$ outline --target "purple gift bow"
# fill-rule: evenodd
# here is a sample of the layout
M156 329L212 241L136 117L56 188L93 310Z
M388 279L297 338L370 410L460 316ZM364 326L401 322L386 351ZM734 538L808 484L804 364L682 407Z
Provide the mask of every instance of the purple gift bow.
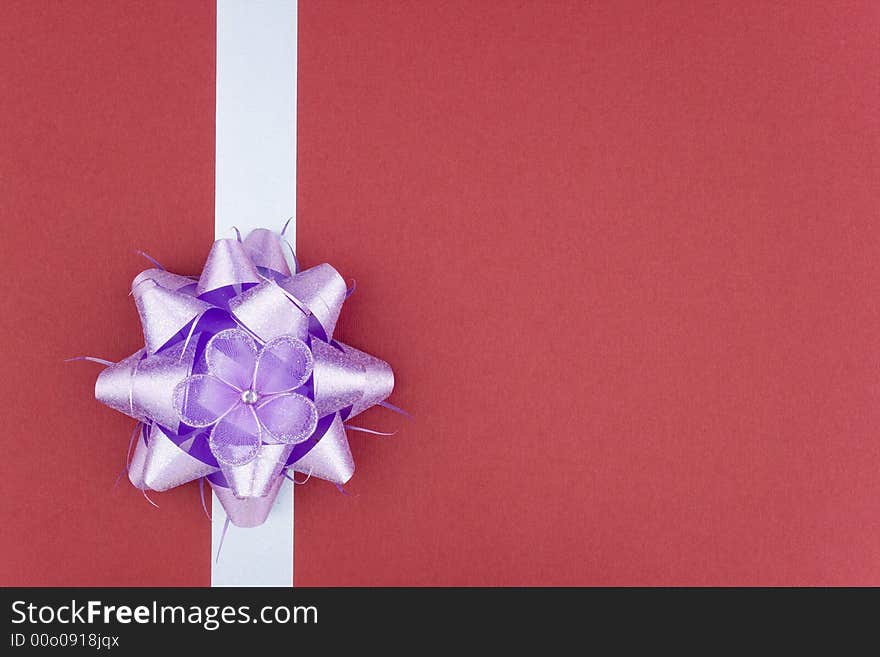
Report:
M388 363L331 338L348 290L344 281L332 266L325 264L292 274L286 262L282 237L260 228L241 240L217 240L197 281L156 268L140 273L131 284L144 332L145 348L105 369L97 378L95 398L143 423L129 467L129 478L136 487L160 491L206 477L234 525L255 526L265 521L287 469L324 479L340 486L352 477L354 466L343 422L385 399L393 388L393 374ZM216 347L231 335L232 345L251 344L232 358ZM261 377L253 350L268 354L263 360L274 364ZM192 382L210 381L211 395L200 397ZM300 357L296 376L282 365L295 355ZM233 382L216 375L224 366L232 367ZM238 396L217 387L218 379ZM200 419L186 414L211 411ZM218 396L230 406L218 408ZM296 387L277 388L295 381Z

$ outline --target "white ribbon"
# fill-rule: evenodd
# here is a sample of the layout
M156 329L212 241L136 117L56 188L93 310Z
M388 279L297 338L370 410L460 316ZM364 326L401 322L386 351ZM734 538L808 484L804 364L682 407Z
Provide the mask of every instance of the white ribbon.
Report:
M249 230L262 227L280 229L287 219L296 216L296 134L297 0L217 0L215 238L233 237L235 226L245 235ZM293 586L293 484L285 480L275 505L266 522L259 527L244 529L229 524L218 559L218 550L227 515L215 496L212 506L212 586ZM295 223L293 219L284 235L295 245Z

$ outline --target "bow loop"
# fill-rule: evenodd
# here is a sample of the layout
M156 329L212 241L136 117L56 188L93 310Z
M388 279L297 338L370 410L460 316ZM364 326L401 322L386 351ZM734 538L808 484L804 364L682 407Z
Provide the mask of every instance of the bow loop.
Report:
M256 268L241 243L233 239L221 239L214 242L196 287L196 295L200 296L227 287L240 287L246 284L255 284L262 281Z
M152 355L169 343L195 321L211 309L211 305L205 302L181 292L164 287L154 280L147 278L140 281L132 291L140 318L147 352Z
M317 336L326 341L331 339L347 293L347 287L343 278L331 265L324 263L298 273L285 280L281 281L280 285L308 308L314 320L310 328Z

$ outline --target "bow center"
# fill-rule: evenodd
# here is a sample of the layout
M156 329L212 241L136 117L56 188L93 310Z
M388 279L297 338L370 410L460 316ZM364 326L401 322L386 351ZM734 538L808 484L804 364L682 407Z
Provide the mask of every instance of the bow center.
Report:
M250 389L244 390L241 394L241 401L245 404L251 405L256 403L259 399L259 394L255 390Z

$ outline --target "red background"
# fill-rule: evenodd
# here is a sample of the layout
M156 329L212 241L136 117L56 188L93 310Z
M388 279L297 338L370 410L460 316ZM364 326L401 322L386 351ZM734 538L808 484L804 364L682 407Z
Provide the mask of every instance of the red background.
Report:
M346 497L317 480L296 490L295 568L297 585L696 584L880 584L880 248L878 166L880 162L880 9L875 2L788 3L341 2L300 0L298 249L306 265L328 260L360 285L343 312L342 338L393 363L399 384L391 400L415 414L413 423L376 408L361 423L400 432L391 439L351 435L358 469ZM3 455L0 583L8 585L206 585L209 580L209 528L192 485L156 496L158 511L124 482L111 494L133 423L90 398L98 365L60 362L79 353L118 359L139 347L139 327L127 285L145 263L132 253L142 247L174 271L197 271L213 237L214 2L4 2L0 15L0 246L6 282L2 315Z

